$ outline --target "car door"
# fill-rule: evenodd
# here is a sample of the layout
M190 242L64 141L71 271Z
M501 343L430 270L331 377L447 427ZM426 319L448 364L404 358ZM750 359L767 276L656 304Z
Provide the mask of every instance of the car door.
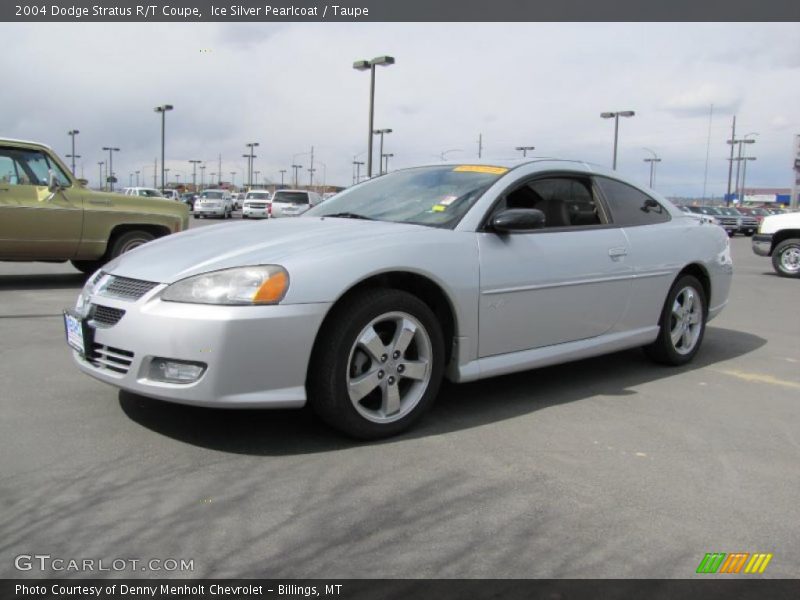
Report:
M480 268L479 355L484 357L542 347L595 337L611 331L625 313L631 290L631 271L626 260L628 242L621 228L609 224L606 211L590 178L577 175L560 174L540 176L514 186L500 199L493 213L506 208L537 208L545 214L545 227L530 233L499 234L488 230L478 234Z
M0 147L0 257L12 259L68 259L75 255L81 236L83 216L83 194L79 186L74 186L62 168L42 150L11 147ZM48 178L51 171L64 188L51 194L48 188Z

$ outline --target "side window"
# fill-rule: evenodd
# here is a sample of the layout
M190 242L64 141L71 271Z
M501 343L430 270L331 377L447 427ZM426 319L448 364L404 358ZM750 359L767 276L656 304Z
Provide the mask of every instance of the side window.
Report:
M16 185L29 185L44 186L48 185L50 171L54 172L60 184L67 186L72 185L65 173L42 152L13 148L0 148L0 181Z
M7 184L17 184L19 180L18 170L18 166L14 160L10 157L5 149L0 149L0 183Z
M547 177L531 181L513 190L507 194L500 208L534 208L540 210L545 214L545 228L581 227L604 224L604 219L593 194L590 180L585 178L561 176L557 177Z
M666 209L648 195L624 183L604 177L597 177L596 180L608 204L612 220L615 224L623 226L632 226L645 225L665 222L671 219Z

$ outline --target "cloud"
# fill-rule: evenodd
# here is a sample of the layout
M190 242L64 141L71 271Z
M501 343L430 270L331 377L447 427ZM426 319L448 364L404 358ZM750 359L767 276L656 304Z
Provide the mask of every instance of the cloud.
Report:
M708 117L712 103L716 114L735 114L741 106L744 98L743 93L730 87L711 83L703 83L686 90L677 93L667 98L659 109L679 117Z

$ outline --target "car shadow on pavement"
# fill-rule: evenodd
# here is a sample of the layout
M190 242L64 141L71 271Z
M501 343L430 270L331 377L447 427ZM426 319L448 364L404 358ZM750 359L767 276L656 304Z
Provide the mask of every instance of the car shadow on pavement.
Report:
M636 394L635 386L682 374L740 357L756 350L767 343L765 339L746 332L709 327L701 350L693 362L683 367L667 367L653 363L636 349L551 367L542 368L465 384L444 383L433 407L412 430L400 436L377 442L358 442L341 435L317 419L308 407L301 410L225 410L185 406L151 399L123 391L119 392L119 403L126 415L135 422L159 434L193 445L225 452L252 455L290 455L330 451L368 443L376 444L389 443L463 430L525 415L548 407L599 396L623 396Z
M73 273L39 274L0 275L0 291L21 290L40 290L63 289L75 288L80 291L89 275L78 272Z

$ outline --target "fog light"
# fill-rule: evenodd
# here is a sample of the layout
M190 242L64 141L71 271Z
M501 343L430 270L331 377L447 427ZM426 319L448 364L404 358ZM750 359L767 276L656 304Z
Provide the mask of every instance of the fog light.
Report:
M203 374L207 367L206 363L183 361L157 357L151 361L150 368L149 379L157 381L172 383L192 383L198 380Z

